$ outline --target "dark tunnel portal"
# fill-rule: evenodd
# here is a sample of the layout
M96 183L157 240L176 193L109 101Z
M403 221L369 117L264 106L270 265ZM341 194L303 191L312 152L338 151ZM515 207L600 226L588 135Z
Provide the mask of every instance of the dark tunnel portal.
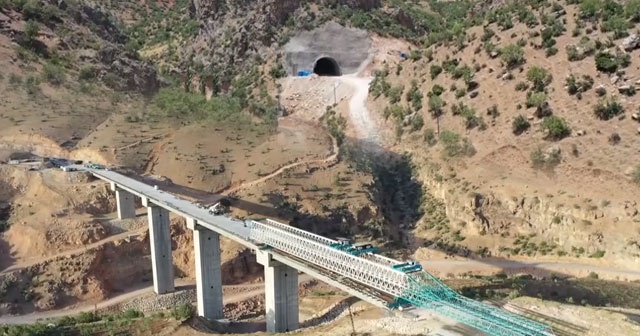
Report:
M323 57L318 59L315 64L313 70L314 73L320 76L341 76L342 74L339 66L335 59L328 57Z

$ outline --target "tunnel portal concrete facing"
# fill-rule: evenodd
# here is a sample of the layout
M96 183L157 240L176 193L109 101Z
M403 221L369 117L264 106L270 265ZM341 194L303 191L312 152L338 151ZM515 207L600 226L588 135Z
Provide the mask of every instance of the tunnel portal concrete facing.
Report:
M366 62L370 55L371 41L366 31L353 28L348 28L334 22L329 22L313 30L302 32L293 37L284 47L285 59L285 67L290 75L297 75L297 71L311 71L322 76L339 76L345 74L357 73L362 64Z

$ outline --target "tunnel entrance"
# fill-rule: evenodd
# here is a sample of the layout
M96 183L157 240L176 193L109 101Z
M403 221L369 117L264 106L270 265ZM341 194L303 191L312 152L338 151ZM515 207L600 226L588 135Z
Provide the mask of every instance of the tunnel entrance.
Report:
M320 76L341 76L342 74L339 66L336 60L330 57L323 57L318 59L315 63L313 70L314 73Z

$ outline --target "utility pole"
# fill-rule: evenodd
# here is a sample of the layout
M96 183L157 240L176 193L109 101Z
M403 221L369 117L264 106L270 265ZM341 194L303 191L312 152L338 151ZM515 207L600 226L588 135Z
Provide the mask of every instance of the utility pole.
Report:
M334 106L337 105L337 100L336 91L338 84L339 83L335 83L333 87L334 102Z

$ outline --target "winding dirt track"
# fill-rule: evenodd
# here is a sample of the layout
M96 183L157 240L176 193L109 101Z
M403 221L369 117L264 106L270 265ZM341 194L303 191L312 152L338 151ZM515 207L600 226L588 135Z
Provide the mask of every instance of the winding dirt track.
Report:
M26 324L35 323L42 320L59 318L65 316L77 315L83 312L89 312L106 308L122 303L124 303L141 296L153 293L153 284L147 286L135 288L128 292L113 297L94 305L85 305L69 309L55 310L44 312L39 312L26 315L16 316L0 316L0 324ZM264 286L257 286L254 284L241 285L223 286L223 288L231 290L238 289L250 289L236 293L224 296L223 301L224 304L239 302L260 295L264 294ZM177 288L183 287L177 291L183 290L187 290L195 286L195 281L189 280L177 279L175 284ZM310 276L303 274L297 279L299 284L312 280Z
M283 166L274 171L269 174L258 179L243 183L239 185L231 187L222 190L218 193L225 195L229 195L247 188L250 188L274 178L282 174L287 170L307 165L324 165L328 166L333 164L338 161L339 147L335 138L330 136L332 143L332 147L330 155L323 159L311 160L297 162Z

